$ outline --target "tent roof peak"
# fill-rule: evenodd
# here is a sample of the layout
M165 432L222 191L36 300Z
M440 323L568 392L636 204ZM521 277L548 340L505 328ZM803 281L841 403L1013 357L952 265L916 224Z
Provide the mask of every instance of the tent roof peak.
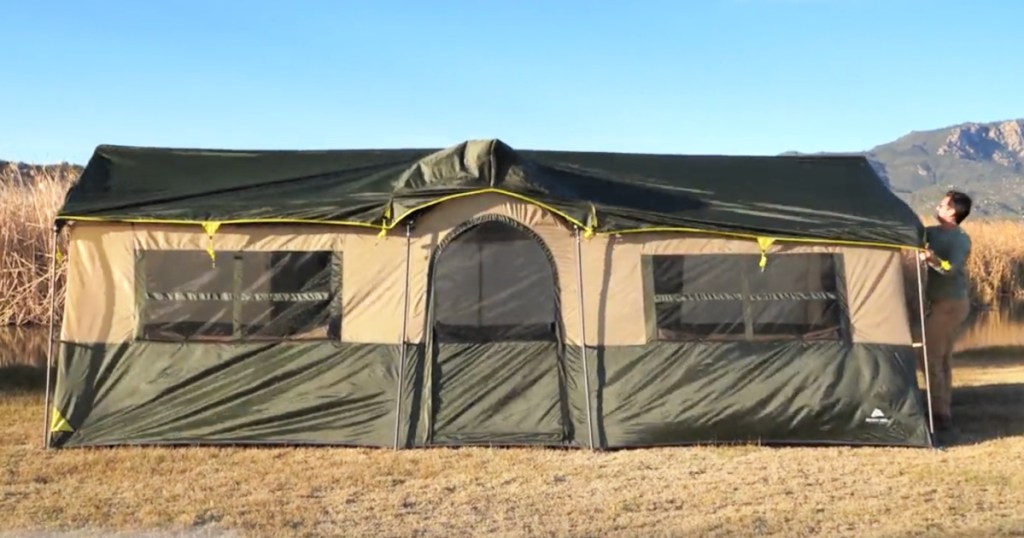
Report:
M471 139L431 153L419 159L402 174L395 183L396 190L418 190L435 185L448 185L456 184L464 186L497 187L503 183L510 166L519 161L518 155L509 145L498 139Z

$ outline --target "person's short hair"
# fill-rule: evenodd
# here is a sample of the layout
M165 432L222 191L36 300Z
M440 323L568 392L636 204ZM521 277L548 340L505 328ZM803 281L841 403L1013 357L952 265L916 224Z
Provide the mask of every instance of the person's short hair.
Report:
M966 194L960 191L954 190L946 191L946 195L950 200L950 206L954 208L955 212L955 219L958 224L968 217L971 212L972 206L972 199Z

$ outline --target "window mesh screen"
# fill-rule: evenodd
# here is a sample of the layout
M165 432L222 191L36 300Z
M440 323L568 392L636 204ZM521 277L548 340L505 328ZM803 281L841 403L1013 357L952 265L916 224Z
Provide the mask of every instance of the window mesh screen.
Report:
M836 259L832 254L809 254L780 254L770 257L764 272L759 266L760 255L737 255L733 254L653 256L651 265L653 273L655 309L659 340L724 339L766 340L792 338L815 339L841 339L844 318Z
M556 297L553 269L546 253L540 244L527 233L501 221L488 221L475 226L458 236L438 254L433 273L434 326L436 337L443 342L478 342L521 340L553 340L555 336Z
M216 253L214 266L208 253L201 251L141 251L139 257L140 338L151 340L174 340L304 339L333 337L338 332L339 310L335 301L340 283L340 262L333 252L266 252Z

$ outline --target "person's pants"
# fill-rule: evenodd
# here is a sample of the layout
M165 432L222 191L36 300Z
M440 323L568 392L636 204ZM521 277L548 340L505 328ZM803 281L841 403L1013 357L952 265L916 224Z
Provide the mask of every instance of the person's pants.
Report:
M942 300L931 302L925 321L925 329L928 365L928 376L930 381L934 415L938 421L948 422L951 418L952 380L951 362L954 344L970 311L970 302L965 300ZM919 361L923 363L923 356L919 353ZM921 364L922 372L925 365Z

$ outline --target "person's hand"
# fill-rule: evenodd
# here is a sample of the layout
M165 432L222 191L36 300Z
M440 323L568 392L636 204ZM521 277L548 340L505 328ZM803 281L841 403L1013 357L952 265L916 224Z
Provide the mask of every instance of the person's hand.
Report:
M926 249L919 254L920 259L929 262L933 261L935 258L934 252L930 249Z

